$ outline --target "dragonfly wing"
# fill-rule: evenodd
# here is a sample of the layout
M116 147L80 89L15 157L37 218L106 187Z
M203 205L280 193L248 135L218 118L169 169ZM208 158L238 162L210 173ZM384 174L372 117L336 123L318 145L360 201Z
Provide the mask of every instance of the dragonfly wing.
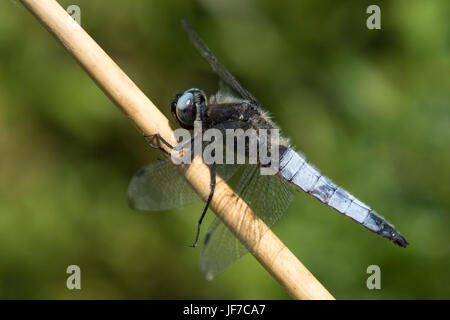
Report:
M240 180L236 189L236 193L247 203L258 217L259 217L270 227L280 218L290 205L294 197L292 190L288 183L278 175L260 175L259 169L260 165L248 165L245 170ZM201 267L203 272L208 279L212 279L216 274L223 270L245 254L247 250L218 217L215 218L206 235L201 255ZM262 233L254 232L257 237Z
M188 34L191 41L194 45L203 58L206 59L212 68L220 78L233 88L245 99L251 102L259 104L256 98L238 82L236 78L224 67L212 53L197 33L193 30L191 26L187 20L183 20L182 22L185 29Z
M128 199L130 206L134 209L144 211L158 211L169 210L201 200L184 177L178 171L175 164L168 158L152 163L140 169L133 177L129 185L128 192ZM239 165L216 165L217 174L225 180L229 179L239 170Z
M224 81L221 78L219 81L219 89L216 94L211 97L209 103L215 105L231 103L241 103L244 101L242 97L230 86Z

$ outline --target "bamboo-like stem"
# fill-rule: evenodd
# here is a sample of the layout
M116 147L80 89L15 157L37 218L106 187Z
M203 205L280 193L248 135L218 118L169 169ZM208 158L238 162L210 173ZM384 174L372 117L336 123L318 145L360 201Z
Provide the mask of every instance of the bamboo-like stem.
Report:
M119 108L144 132L148 134L158 133L167 141L173 145L177 144L168 120L144 94L82 28L71 23L72 19L64 9L54 0L21 0L21 2L55 37L69 52ZM256 217L244 201L236 197L232 189L218 176L215 192L210 207L220 217L227 226L242 242L271 275L282 285L294 299L335 299L309 271L260 219ZM208 196L210 179L209 168L203 163L190 165L182 170L185 177L198 194L205 200Z

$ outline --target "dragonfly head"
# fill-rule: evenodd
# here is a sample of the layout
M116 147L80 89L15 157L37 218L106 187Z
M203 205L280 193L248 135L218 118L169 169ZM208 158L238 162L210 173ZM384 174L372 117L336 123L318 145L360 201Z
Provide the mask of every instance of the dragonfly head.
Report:
M206 97L202 90L195 88L193 88L186 91L182 94L177 94L171 104L171 111L173 115L183 128L190 129L194 129L194 121L198 119L200 114L202 110L206 104Z

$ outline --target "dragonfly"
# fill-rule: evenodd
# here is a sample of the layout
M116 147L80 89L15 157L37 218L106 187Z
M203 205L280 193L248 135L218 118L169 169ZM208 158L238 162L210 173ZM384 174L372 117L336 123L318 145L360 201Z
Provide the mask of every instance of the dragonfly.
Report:
M222 164L213 164L209 166L211 175L210 193L198 224L196 239L193 246L197 244L200 231L200 227L214 193L216 174L225 180L229 180L238 172L242 172L234 191L269 227L273 226L288 209L294 197L294 189L303 191L340 213L380 236L388 239L400 247L406 247L409 243L392 225L368 206L323 175L299 153L290 146L288 139L281 138L279 144L279 171L273 175L260 175L261 163L240 165ZM191 41L200 54L210 65L220 79L220 90L208 100L202 90L195 88L190 89L181 94L177 94L171 104L171 113L182 128L193 129L194 121L202 121L203 129L216 128L222 132L230 128L278 128L258 101L218 60L191 26L187 20L182 20L183 25ZM133 209L144 211L162 211L176 208L201 200L179 172L169 157L146 165L133 176L128 189L128 200ZM248 251L217 216L210 226L205 236L200 259L201 270L209 280L247 253ZM157 139L171 149L175 148L156 133ZM149 144L167 153L161 146Z

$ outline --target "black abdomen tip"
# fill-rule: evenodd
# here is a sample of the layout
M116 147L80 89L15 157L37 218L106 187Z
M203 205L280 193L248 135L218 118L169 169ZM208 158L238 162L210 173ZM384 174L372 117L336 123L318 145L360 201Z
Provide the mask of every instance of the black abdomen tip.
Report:
M396 244L404 248L406 248L409 243L408 242L400 233L398 233L393 237L392 241Z

